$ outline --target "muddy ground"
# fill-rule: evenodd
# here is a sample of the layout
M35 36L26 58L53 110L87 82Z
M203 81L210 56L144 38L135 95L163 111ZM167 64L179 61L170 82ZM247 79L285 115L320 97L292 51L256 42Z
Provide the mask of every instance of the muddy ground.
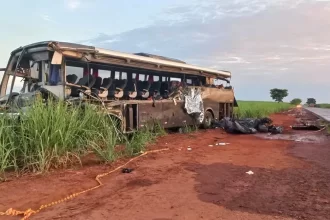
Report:
M296 123L297 115L295 111L272 115L274 122L285 127L284 134L275 136L264 135L229 135L219 129L199 131L191 134L172 134L161 138L148 149L170 148L168 151L151 154L132 162L128 167L134 169L133 173L125 174L118 171L102 179L104 186L71 200L46 209L29 219L121 219L125 220L140 219L160 220L183 219L261 220L284 219L330 219L330 140L324 132L292 131L289 126ZM0 184L0 211L12 208L24 210L28 208L36 209L41 205L61 198L67 195L96 185L94 178L97 174L107 171L125 162L123 160L110 165L90 165L83 168L51 173L43 176L39 175L19 177ZM299 117L314 119L311 115L305 114ZM16 217L0 217L0 219L20 219ZM221 142L231 144L223 146L214 144ZM253 175L246 174L247 171L254 171Z

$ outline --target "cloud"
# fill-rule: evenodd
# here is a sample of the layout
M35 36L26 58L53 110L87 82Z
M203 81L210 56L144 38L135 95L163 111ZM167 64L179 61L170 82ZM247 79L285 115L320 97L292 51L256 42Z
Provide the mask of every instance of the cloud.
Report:
M308 95L304 87L308 86L319 89L319 101L329 99L324 88L330 83L330 76L328 72L330 68L330 32L328 28L330 24L330 15L326 8L330 6L328 1L319 2L308 0L249 0L198 1L194 0L190 5L179 4L168 8L158 18L153 25L135 29L115 35L101 34L92 39L87 39L91 44L100 47L127 52L148 52L175 58L197 65L219 69L230 70L233 74L232 80L238 98L248 99L247 90L258 99L269 99L269 89L280 85L285 88L290 88L290 93L298 97L299 91L302 95L301 99Z
M251 63L247 61L241 57L228 57L226 58L217 58L217 61L216 62L220 64L249 64Z
M70 9L74 10L78 8L81 4L81 1L79 0L65 0L66 6Z
M264 58L264 60L281 60L281 57L277 55L276 56L268 57Z
M185 4L179 4L175 6L168 7L166 11L166 20L172 21L183 22L190 20L200 20L204 23L209 20L216 19L239 17L256 14L267 10L271 8L278 8L288 10L297 8L299 5L310 2L310 0L231 0L233 1L225 0L222 1L214 0L203 1L199 0L194 0L189 3L189 5Z
M115 42L119 42L121 40L118 38L114 38L106 40L105 40L99 43L110 44Z
M39 16L45 21L56 24L58 23L49 16L49 15L44 14Z

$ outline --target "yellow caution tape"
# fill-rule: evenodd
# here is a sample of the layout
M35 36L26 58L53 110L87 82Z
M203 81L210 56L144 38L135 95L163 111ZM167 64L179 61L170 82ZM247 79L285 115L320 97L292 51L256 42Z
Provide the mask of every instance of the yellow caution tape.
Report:
M122 165L108 172L97 175L95 179L98 183L98 185L80 192L74 193L62 199L52 202L48 204L42 205L36 210L28 209L24 211L20 211L10 208L6 211L4 212L0 212L0 216L17 216L21 215L23 216L22 220L26 220L27 219L32 215L39 213L42 210L50 207L64 202L72 199L80 195L85 193L96 189L102 186L104 184L99 179L110 174L120 169L128 164L134 160L135 160L150 153L154 153L169 150L167 147L166 149L154 150L145 152L140 155L129 160L129 161Z

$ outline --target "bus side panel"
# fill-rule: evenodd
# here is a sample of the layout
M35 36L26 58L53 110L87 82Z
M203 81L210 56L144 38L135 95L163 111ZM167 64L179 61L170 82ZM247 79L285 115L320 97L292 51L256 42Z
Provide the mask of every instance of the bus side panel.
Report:
M212 112L215 119L219 119L220 108L219 103L219 102L212 101L208 100L203 100L204 108L205 113L206 111L210 111Z
M143 128L141 127L147 126L148 123L158 122L162 123L163 121L163 111L162 102L155 102L154 106L152 102L147 102L145 103L138 103L138 128Z
M232 89L228 89L208 88L204 88L204 90L202 96L203 100L205 104L204 105L205 109L206 109L208 105L214 110L214 117L220 119L224 117L231 117L233 112L232 105L233 107L234 99L234 93Z
M228 89L208 88L203 88L202 97L202 99L206 101L210 101L224 103L233 103L234 101L234 93L232 89Z
M164 101L163 104L163 124L165 128L178 127L182 127L186 125L193 125L194 121L193 117L186 113L185 109L184 108L184 101L175 101L178 103L175 105L174 101Z

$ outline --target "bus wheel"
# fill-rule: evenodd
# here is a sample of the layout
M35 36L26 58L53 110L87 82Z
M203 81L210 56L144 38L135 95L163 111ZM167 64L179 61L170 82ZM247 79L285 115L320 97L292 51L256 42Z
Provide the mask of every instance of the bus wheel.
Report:
M211 125L214 118L213 115L211 111L206 111L204 117L204 119L202 125L204 129L208 129L211 128Z

